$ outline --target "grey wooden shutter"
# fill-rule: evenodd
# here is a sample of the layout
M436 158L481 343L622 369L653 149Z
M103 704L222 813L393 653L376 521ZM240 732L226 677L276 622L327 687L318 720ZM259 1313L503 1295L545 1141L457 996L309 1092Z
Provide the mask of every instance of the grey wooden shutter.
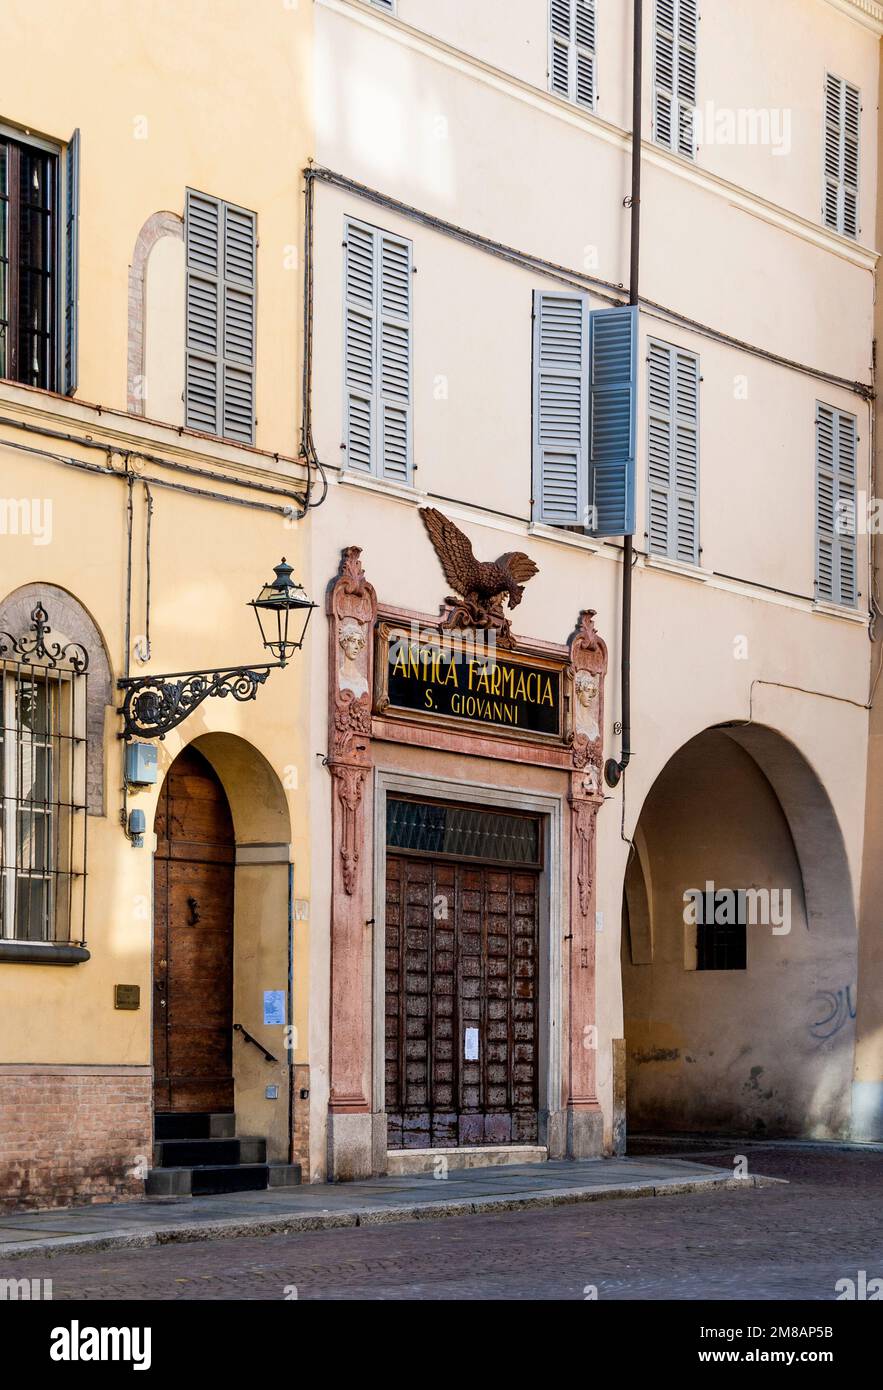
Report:
M354 222L347 222L345 232L345 341L344 352L346 461L350 468L372 472L375 411L376 378L375 321L376 316L375 231Z
M623 536L633 534L635 526L635 439L636 433L638 309L629 306L593 311L590 315L590 480L593 507L593 532L600 536Z
M826 80L824 169L825 181L823 216L824 224L844 235L854 238L859 234L859 175L861 98L858 88L828 73Z
M595 0L550 0L549 20L550 32L549 78L551 92L594 110L596 95L595 66Z
M550 525L585 526L588 519L588 304L584 295L535 291L534 297L533 398L533 519Z
M688 158L695 157L694 118L697 89L698 0L656 0L654 35L653 110L654 137L656 142Z
M650 551L686 563L699 564L698 508L699 456L699 362L697 356L671 345L651 339L648 360L648 539Z
M412 477L412 243L369 226L350 220L346 222L344 363L347 466L406 484Z
M78 129L73 132L66 151L65 172L64 312L63 393L70 396L76 391L78 379L78 306L79 286L78 282L79 250L79 193L80 133Z
M816 414L816 498L817 520L816 556L816 592L819 599L850 606L857 603L857 582L855 529L857 433L856 417L817 401Z
M256 214L212 197L188 189L186 207L186 256L187 260L185 421L188 427L243 443L254 442L255 312L256 268Z
M403 483L409 482L411 472L412 368L412 328L411 323L412 271L411 242L384 233L379 236L379 317L378 330L379 368L379 466L383 477Z

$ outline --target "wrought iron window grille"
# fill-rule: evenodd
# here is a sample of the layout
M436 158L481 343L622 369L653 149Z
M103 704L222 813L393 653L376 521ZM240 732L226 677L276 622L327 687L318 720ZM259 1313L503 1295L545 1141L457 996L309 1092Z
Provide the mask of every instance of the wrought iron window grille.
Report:
M85 946L85 911L88 743L86 729L89 653L80 643L55 640L46 609L40 603L32 610L29 632L22 636L0 631L0 899L0 941Z

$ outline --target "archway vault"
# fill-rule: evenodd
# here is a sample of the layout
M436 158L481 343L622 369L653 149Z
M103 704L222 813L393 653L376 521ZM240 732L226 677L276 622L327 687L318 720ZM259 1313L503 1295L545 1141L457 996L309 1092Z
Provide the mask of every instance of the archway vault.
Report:
M847 1134L853 1061L857 943L854 897L845 842L830 797L814 769L796 746L772 727L733 723L705 730L681 746L659 773L642 807L626 872L623 899L623 989L628 1072L628 1122L631 1130L696 1130L836 1136ZM688 905L723 889L742 896L735 940L745 919L744 955L708 952L709 938Z

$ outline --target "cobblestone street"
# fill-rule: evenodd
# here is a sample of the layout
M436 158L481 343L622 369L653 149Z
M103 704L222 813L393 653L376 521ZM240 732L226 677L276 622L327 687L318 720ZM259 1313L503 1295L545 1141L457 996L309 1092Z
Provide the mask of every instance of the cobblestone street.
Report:
M598 1299L833 1300L836 1281L866 1271L867 1279L883 1276L883 1153L786 1146L733 1146L686 1155L691 1159L731 1167L735 1153L746 1152L750 1172L787 1179L790 1185L605 1202L543 1210L298 1234L199 1242L145 1249L12 1260L2 1266L3 1278L52 1278L54 1299L265 1300L301 1299L436 1300L584 1299L594 1286Z

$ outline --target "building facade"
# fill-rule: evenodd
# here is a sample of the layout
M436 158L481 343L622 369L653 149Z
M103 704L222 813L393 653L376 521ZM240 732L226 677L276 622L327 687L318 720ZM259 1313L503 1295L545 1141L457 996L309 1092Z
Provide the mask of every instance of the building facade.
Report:
M314 1058L331 1038L327 1075L313 1068L315 1160L337 1176L431 1164L441 1148L531 1142L555 1156L612 1153L630 1127L879 1138L878 993L859 1003L877 948L857 934L871 669L869 548L860 502L871 495L879 6L824 3L741 6L738 20L688 1L644 5L640 308L629 321L633 8L593 3L375 4L327 0L315 6L315 161L307 178L312 200L314 437L331 482L327 503L311 519L312 590L331 581L329 667L313 662L313 742L329 731L329 770L316 765L311 799L313 912L331 931L312 935L311 1026ZM449 660L450 626L470 623L456 603L456 540L437 554L428 512L463 532L480 562L521 551L538 568L510 616L516 657L560 672L561 722L539 734L538 712L507 706L505 647L489 689L471 650ZM615 788L602 775L606 757L621 758L623 532L634 509L630 764Z
M298 457L302 208L296 171L282 177L265 131L283 130L293 172L309 158L309 8L216 6L209 26L196 8L160 2L136 15L114 6L12 5L4 17L11 68L2 111L4 319L2 387L3 529L0 627L4 668L3 908L0 947L0 1189L4 1202L25 1207L141 1195L154 1161L154 1111L237 1112L240 1133L260 1140L245 1157L307 1164L293 1145L289 1108L304 1108L292 1081L308 1068L304 1045L309 921L288 933L295 900L309 897L306 816L297 784L308 761L297 662L270 672L252 702L166 689L167 713L194 707L165 737L124 738L122 679L270 661L249 606L284 555L296 569L306 563L299 521L310 480ZM263 1028L265 991L282 997L282 1024ZM127 764L127 747L156 750L154 766ZM41 80L27 74L33 52L41 54ZM272 1063L233 1024L263 1041ZM293 855L302 879L289 888Z
M622 1152L628 1127L883 1139L876 741L876 574L872 541L881 6L874 0L744 0L737 19L690 0L647 0L643 7L640 282L632 277L632 9L603 0L330 0L195 10L154 0L135 18L99 6L76 22L53 4L12 6L12 63L0 113L4 219L0 444L5 467L0 632L4 687L0 1057L0 1201L24 1207L404 1171L487 1158L590 1157ZM284 556L316 607L301 647L278 670L247 608ZM45 82L24 78L31 49L44 53ZM631 588L631 636L624 644L623 594Z

